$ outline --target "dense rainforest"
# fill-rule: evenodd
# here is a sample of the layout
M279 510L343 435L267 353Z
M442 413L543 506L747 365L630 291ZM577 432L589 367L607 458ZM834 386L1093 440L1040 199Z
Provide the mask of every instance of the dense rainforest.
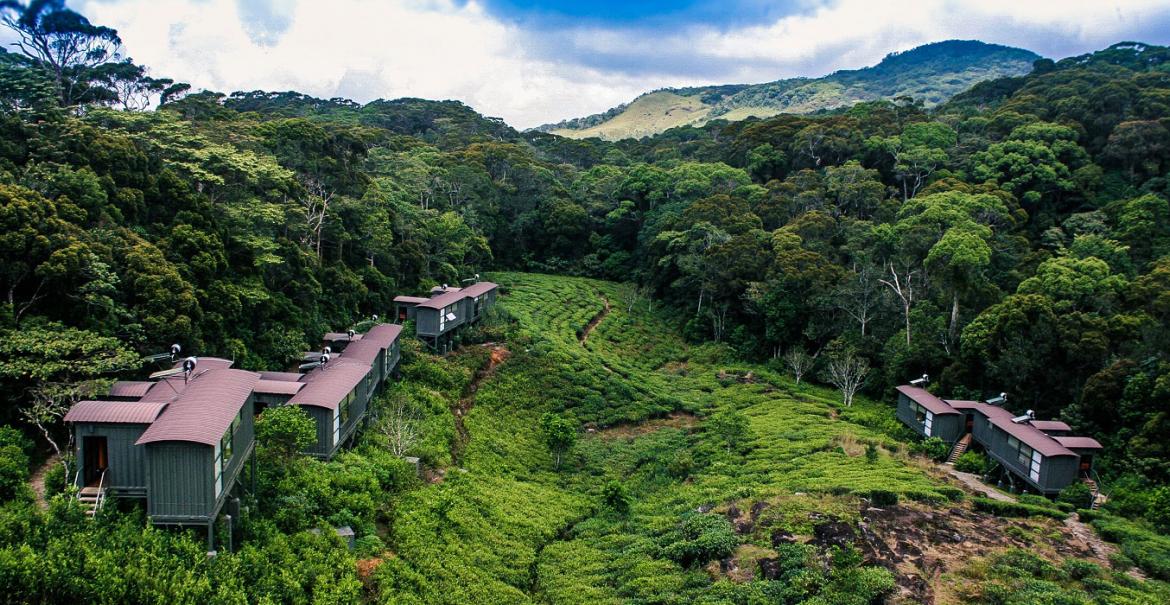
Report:
M456 477L434 496L406 495L393 534L385 534L380 500L417 489L412 472L389 450L370 444L329 463L296 459L296 418L260 420L264 474L246 547L235 555L204 561L198 540L181 541L127 513L96 530L64 499L39 512L25 483L49 449L66 449L61 416L71 403L100 394L111 380L155 370L143 358L177 343L192 354L225 356L246 369L285 369L326 332L391 313L392 298L492 272L524 272L624 283L604 300L657 329L614 338L615 359L648 356L671 368L673 350L713 351L779 377L801 359L816 382L832 360L848 359L871 369L862 395L888 402L894 385L926 373L940 393L976 398L1007 392L1009 407L1063 420L1106 446L1098 467L1111 496L1105 510L1163 550L1150 575L1170 580L1170 502L1170 56L1168 48L1125 42L1089 55L1037 62L1029 75L983 82L934 109L908 98L859 103L845 110L677 128L653 137L612 142L519 131L455 101L315 99L295 92L207 92L158 77L119 54L118 32L90 23L58 2L35 2L28 8L5 3L5 23L25 41L0 59L0 424L0 500L0 585L19 586L0 600L57 599L309 602L432 602L444 594L434 558L471 555L422 548L447 520L461 528L458 539L475 545L470 528L506 525L507 545L545 543L564 527L598 513L580 496L560 496L558 479L520 485L517 475L557 476L552 462L522 469L478 452L500 476L475 489ZM624 486L588 469L607 459L599 444L582 450L569 484L603 483L608 516L581 523L559 552L591 557L620 550L643 565L622 573L678 578L654 594L614 594L614 602L686 602L707 585L695 575L731 535L695 516L669 534L662 518L644 527L619 515L654 483ZM566 399L553 410L598 427L708 409L665 386L656 396L637 390L642 366L615 375L613 359L591 377L620 384L600 396L579 385L549 390ZM421 456L436 467L455 466L444 441L455 438L446 412L482 359L433 357L416 348L407 352L407 383L394 393L431 410ZM556 287L515 276L511 324L493 329L550 356L527 377L540 385L562 345L532 343L560 305L590 320L581 298L617 285ZM804 594L718 592L709 602L832 602L843 586L871 586L867 600L889 588L845 551L836 552ZM571 602L574 590L535 582L579 567L568 558L520 563L497 551L481 564L510 590L477 595L483 603L539 584L539 601ZM692 466L727 464L716 427L695 455L666 435L615 453L620 461L674 455L661 477L687 478ZM356 526L366 553L401 547L368 583L353 574L351 553L307 529L324 524ZM484 505L491 490L515 489L513 517L454 521L462 495ZM144 573L173 576L185 595L116 575L135 556L157 562ZM606 530L659 535L653 555L643 539L601 546ZM857 423L888 426L889 406L866 403ZM781 549L792 571L814 554ZM624 397L639 404L631 411L601 409ZM603 367L565 356L565 367ZM650 344L669 331L669 346Z

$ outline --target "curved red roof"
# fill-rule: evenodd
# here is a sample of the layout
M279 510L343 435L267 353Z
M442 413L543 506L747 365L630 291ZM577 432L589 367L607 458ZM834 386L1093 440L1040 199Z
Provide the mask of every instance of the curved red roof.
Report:
M1093 438L1080 436L1056 436L1052 438L1068 449L1103 449L1103 445Z
M922 406L934 414L939 415L945 415L950 414L957 415L959 412L946 403L946 402L922 388L909 385L897 386L896 390Z
M64 422L79 423L151 424L168 405L164 402L132 402L110 401L90 401L79 401L72 407L64 417Z
M317 368L308 373L305 378L305 386L287 402L291 405L305 405L332 409L336 409L344 398L363 381L371 369L368 364L357 363L339 359L339 360Z
M114 397L143 397L147 392L155 383L150 381L117 381L110 387L109 396Z
M186 441L213 445L218 442L250 397L259 379L258 374L241 370L215 368L199 373L189 381L183 391L139 438L136 445L164 441Z
M254 392L263 394L282 395L295 395L304 385L304 383L284 380L268 380L261 378L255 385Z

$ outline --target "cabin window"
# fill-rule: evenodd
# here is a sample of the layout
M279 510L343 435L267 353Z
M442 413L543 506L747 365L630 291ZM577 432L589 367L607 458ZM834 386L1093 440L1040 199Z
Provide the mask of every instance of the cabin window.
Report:
M340 405L338 409L334 411L333 422L333 444L335 445L339 442L340 434Z
M222 477L223 473L222 454L222 446L220 442L215 445L213 464L214 486L214 495L218 498L222 491Z
M351 391L342 402L340 406L340 423L343 425L347 423L350 417L351 405L355 397L355 391Z
M233 420L223 436L221 437L219 449L222 453L220 462L221 470L225 468L229 464L233 454L234 437L242 421L241 412Z
M916 421L923 427L924 433L927 437L931 435L933 420L933 413L916 403L913 405Z

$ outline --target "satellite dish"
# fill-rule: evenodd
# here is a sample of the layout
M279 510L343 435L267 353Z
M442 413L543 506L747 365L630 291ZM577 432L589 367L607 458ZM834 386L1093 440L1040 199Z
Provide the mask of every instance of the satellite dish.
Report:
M195 368L197 364L197 357L191 356L183 360L183 365L182 365L184 373L190 374Z
M173 360L179 355L181 351L181 346L176 343L171 345L170 351L171 359Z
M324 366L324 365L328 363L330 359L330 354L327 352L322 354L319 361L320 365Z
M323 355L327 355L332 352L331 347L327 346L326 345L323 349Z
M377 314L373 314L372 316L372 320L376 322L377 320L378 322L379 317Z
M355 335L355 330L351 329L347 330L347 335L350 340L352 340Z

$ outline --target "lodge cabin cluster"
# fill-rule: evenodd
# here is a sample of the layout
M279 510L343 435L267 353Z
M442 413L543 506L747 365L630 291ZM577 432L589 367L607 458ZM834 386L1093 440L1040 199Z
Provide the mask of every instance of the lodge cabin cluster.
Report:
M395 321L399 324L414 320L416 335L436 352L448 352L453 345L454 337L460 328L477 322L487 308L494 304L499 286L490 282L479 282L463 288L442 286L432 289L430 297L399 296L395 298Z
M401 354L402 325L381 323L364 332L327 333L323 338L323 352L306 354L315 361L296 372L248 371L234 368L231 360L210 357L176 360L172 369L155 373L153 380L114 382L106 399L77 402L63 418L73 434L78 465L73 480L92 515L107 497L144 499L148 516L155 525L207 526L210 550L214 524L226 505L238 506L238 493L247 463L251 461L249 476L255 481L254 418L267 407L295 405L304 409L316 424L316 439L303 454L330 460L371 419L370 401L397 372ZM496 284L476 284L460 291L468 293L455 298L447 291L425 301L437 303L419 309L419 315L440 327L419 336L434 347L456 321L461 325L475 321L495 299ZM442 320L430 311L452 313L457 320Z
M1002 396L986 401L944 400L932 394L920 385L909 384L897 387L898 397L897 418L923 438L938 437L952 448L951 462L969 447L978 447L995 463L1001 477L1013 488L1053 497L1068 486L1079 481L1087 483L1097 496L1093 460L1103 446L1092 438L1072 435L1070 427L1061 421L1036 420L1031 412L1016 416L1002 407L1006 397Z

